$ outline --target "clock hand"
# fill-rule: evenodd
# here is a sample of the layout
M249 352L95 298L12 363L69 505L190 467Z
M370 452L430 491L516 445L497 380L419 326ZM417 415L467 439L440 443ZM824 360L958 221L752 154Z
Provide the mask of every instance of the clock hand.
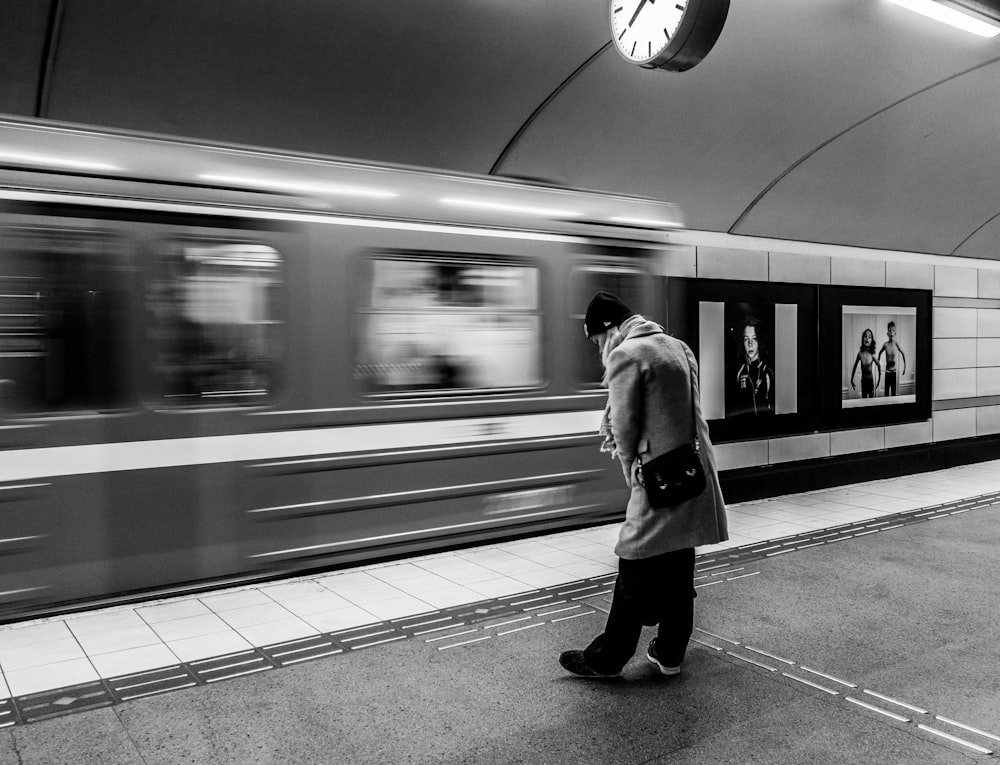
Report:
M628 24L628 27L631 27L634 22L645 5L647 1L651 3L655 3L655 0L640 0L640 1Z

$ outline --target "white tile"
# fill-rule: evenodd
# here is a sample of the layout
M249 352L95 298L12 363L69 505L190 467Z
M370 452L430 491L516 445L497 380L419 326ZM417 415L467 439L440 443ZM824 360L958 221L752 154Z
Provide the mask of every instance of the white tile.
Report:
M586 547L577 548L573 550L574 554L591 561L603 563L610 559L617 560L614 551L614 545L603 545L591 544Z
M933 374L933 400L947 400L957 398L975 397L977 384L977 369L934 369Z
M183 600L137 608L136 612L149 624L211 614L211 610L197 599Z
M831 260L830 256L810 255L795 253L769 252L769 279L773 282L795 282L813 284L830 284L831 276Z
M817 433L798 436L771 439L769 445L769 460L772 464L790 461L830 456L830 433Z
M889 425L885 427L885 448L892 448L902 446L928 443L932 442L933 432L932 423L929 421Z
M123 630L138 627L146 627L146 623L134 610L98 611L83 615L76 615L68 617L64 620L66 624L77 637L92 635L99 633Z
M945 307L934 307L932 311L933 317L933 338L977 338L977 314L981 318L984 309ZM983 332L978 334L983 337Z
M617 570L617 558L612 555L609 560L612 562L603 563L596 561L568 565L559 567L560 571L572 576L576 579L584 579L588 578L616 572Z
M887 261L885 265L886 271L886 287L933 290L934 285L934 266L930 264L921 264L905 262Z
M976 386L977 394L981 396L989 396L1000 395L1000 367L989 367L976 369Z
M808 527L799 524L786 522L783 522L761 527L761 532L767 535L766 538L771 539L779 538L803 533L810 530Z
M992 367L1000 366L1000 338L980 338L976 340L976 351L973 363L969 364L957 365L955 366L969 366ZM939 363L939 350L936 344L934 350L934 363L935 367L946 366Z
M376 580L371 584L357 583L336 583L324 585L334 593L356 604L360 605L367 601L378 600L385 600L406 594L394 586Z
M171 642L196 637L231 631L231 627L217 615L211 614L190 617L155 623L151 626L164 642Z
M504 548L509 552L521 557L532 559L534 555L547 553L552 551L549 546L541 542L533 540L523 540L521 541L508 543Z
M1000 406L992 405L994 406L980 407L976 410L976 434L982 436L1000 433Z
M976 435L976 411L972 408L964 409L940 410L933 413L933 433L935 442L971 437Z
M439 609L476 602L483 599L478 591L471 585L467 587L453 586L449 588L422 594L420 599Z
M358 607L348 608L304 616L302 619L321 632L333 632L363 625L377 623L380 619L367 611Z
M396 585L399 581L404 581L427 574L427 570L412 563L403 563L384 566L369 571L370 575L384 582Z
M654 273L665 276L692 277L697 276L697 266L696 247L692 245L674 245L666 249L659 249L659 256L654 259L652 266Z
M319 630L300 619L293 617L261 624L249 625L241 628L237 631L250 643L255 646L266 646L319 634Z
M861 452L883 450L885 446L884 428L880 427L850 430L844 431L835 431L830 434L830 449L832 455L838 455Z
M933 362L935 369L977 367L977 340L973 338L946 338L932 340ZM978 344L985 341L979 339Z
M367 572L343 572L320 578L315 581L327 589L334 591L341 587L354 587L368 585L379 585L384 583Z
M568 564L584 562L586 558L574 553L549 548L548 552L538 553L525 557L534 562L545 567L553 567Z
M6 672L73 660L87 657L85 653L75 638L70 638L23 646L0 651L0 666Z
M90 632L77 636L77 640L87 654L91 656L121 651L158 644L162 642L158 634L148 625L142 623L137 626L129 626L98 633Z
M409 579L395 582L395 586L404 593L408 595L419 597L422 593L431 592L441 589L455 586L458 583L442 576L425 572L423 576L416 577ZM492 578L496 576L495 573L484 569L489 576L484 578ZM482 580L481 576L478 580Z
M987 308L985 309L977 309L977 328L979 337L1000 337L1000 309L996 308ZM937 321L937 316L935 315L935 321ZM974 333L970 333L974 337Z
M496 547L470 551L465 551L459 554L463 560L482 566L486 566L493 562L502 561L508 561L519 557Z
M73 638L72 634L63 620L33 624L22 624L10 625L0 629L0 651L48 642Z
M519 574L515 578L534 588L539 588L550 587L575 581L582 578L574 574L560 568L553 568Z
M499 578L470 584L469 589L478 593L484 598L491 598L514 594L529 591L533 588L517 580L506 577Z
M886 271L885 261L874 260L834 257L831 262L831 283L837 285L850 285L870 287L885 287Z
M978 297L978 270L974 268L947 266L935 266L934 296L963 297Z
M353 604L344 598L324 588L320 588L321 592L310 596L281 601L281 605L291 613L300 616L349 607Z
M545 567L524 558L516 557L515 559L490 563L487 567L499 574L510 576L517 574L543 569Z
M219 615L222 620L232 627L238 629L245 627L286 619L292 616L289 611L278 604L272 601L267 603L258 604L224 611Z
M187 662L216 657L248 649L252 647L249 642L235 631L229 631L169 641L166 646L183 662Z
M5 680L0 673L0 699L10 698L11 694Z
M273 603L266 595L255 589L247 589L238 591L200 597L199 599L214 612L219 613L226 611L258 605L263 605Z
M557 549L575 552L579 548L588 546L592 544L589 540L580 537L574 533L562 534L552 535L545 537L546 543Z
M99 675L89 660L84 658L11 671L5 671L5 676L10 692L15 697L99 680Z
M697 275L701 278L719 278L764 281L768 281L768 253L764 251L735 249L718 247L697 246Z
M978 297L994 299L1000 298L1000 270L988 269L981 269L979 272L979 284Z
M101 677L110 678L169 666L178 664L179 659L164 644L160 643L154 645L148 645L91 657L91 661Z
M726 470L766 465L768 461L768 442L765 438L760 440L735 442L722 444L714 444L713 449L716 459L717 469Z
M387 620L400 618L435 610L435 606L425 600L409 596L380 601L364 603L364 610L374 615L380 620Z
M307 598L322 594L329 594L328 590L315 581L298 581L259 587L260 592L276 602L282 602Z
M429 574L429 576L433 576L446 581L450 584L455 584L464 585L479 581L483 581L496 577L496 572L482 565L469 563L461 568L439 574ZM407 592L415 592L411 589L406 589ZM414 580L416 582L427 580Z

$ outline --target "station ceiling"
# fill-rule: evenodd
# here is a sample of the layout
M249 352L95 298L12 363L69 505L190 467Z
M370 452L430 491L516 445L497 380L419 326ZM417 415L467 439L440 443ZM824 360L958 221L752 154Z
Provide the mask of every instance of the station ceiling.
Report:
M651 196L679 203L691 229L771 238L1000 260L1000 38L982 39L923 18L884 0L732 0L726 27L704 62L683 74L644 70L622 60L609 44L607 0L244 0L218 3L202 0L4 0L0 18L0 112L51 119L462 171L538 177L569 185Z

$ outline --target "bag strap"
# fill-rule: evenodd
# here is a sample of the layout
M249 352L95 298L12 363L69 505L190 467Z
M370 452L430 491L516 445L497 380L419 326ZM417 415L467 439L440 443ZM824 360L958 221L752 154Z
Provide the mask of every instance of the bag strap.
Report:
M697 431L697 424L695 406L694 372L691 364L687 357L687 352L689 349L685 343L685 359L688 361L692 420L692 439L695 453L700 453L700 440Z

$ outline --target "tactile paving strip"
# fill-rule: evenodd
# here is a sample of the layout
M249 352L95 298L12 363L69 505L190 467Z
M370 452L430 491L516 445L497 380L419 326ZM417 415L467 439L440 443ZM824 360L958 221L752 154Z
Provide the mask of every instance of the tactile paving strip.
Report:
M855 711L864 709L866 714L876 714L881 721L906 729L914 734L968 754L993 755L1000 736L934 713L917 705L860 686L856 683L746 644L736 639L712 633L696 627L692 642L712 651L729 661L768 675L774 680L787 683L806 693L831 703L847 704Z
M606 612L616 574L608 574L570 583L320 635L173 666L13 698L0 701L0 728L26 723L220 681L406 639L419 638L443 650L593 613L593 609ZM873 521L861 521L700 556L696 560L696 589L759 574L743 565L752 561L980 509L1000 505L1000 492L881 517Z

